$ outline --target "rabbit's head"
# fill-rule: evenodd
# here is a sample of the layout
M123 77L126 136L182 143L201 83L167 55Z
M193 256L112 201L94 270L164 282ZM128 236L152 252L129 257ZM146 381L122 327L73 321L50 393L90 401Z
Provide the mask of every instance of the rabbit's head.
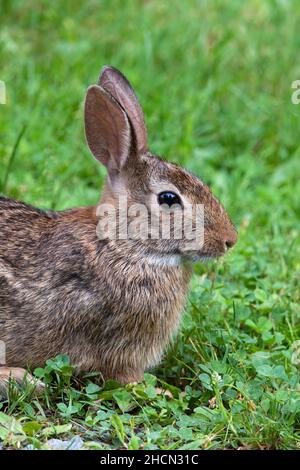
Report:
M115 208L118 215L117 229L123 229L120 238L124 238L124 228L128 238L137 240L143 256L148 255L154 259L209 258L223 255L237 240L237 233L221 203L214 197L208 186L195 176L176 164L170 163L150 153L147 144L147 134L143 113L135 93L128 81L118 70L108 66L103 69L99 79L99 84L88 88L85 105L85 124L86 136L89 147L96 159L106 166L108 175L103 195L99 207L105 213L108 204ZM127 217L119 219L124 207Z

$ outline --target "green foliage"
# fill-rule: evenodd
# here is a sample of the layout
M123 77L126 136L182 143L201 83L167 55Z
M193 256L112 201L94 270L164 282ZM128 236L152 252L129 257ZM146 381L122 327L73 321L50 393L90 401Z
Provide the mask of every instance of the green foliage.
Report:
M228 209L239 230L239 242L230 254L218 262L196 266L182 329L157 370L147 374L142 384L122 387L112 380L103 385L93 373L80 380L73 377L73 367L64 355L50 361L34 373L46 383L44 395L37 399L30 390L11 390L9 400L0 404L0 440L6 448L30 446L47 449L49 438L69 439L80 434L86 448L168 449L265 448L300 448L300 394L298 352L294 342L300 337L299 248L299 173L300 161L299 138L300 107L291 103L291 83L300 78L300 66L297 60L300 43L298 28L300 12L297 1L250 1L172 2L128 0L73 2L59 0L55 2L3 0L1 4L0 57L0 79L6 82L7 104L0 107L0 191L41 207L60 209L97 202L106 171L90 157L84 139L82 102L87 85L96 82L100 66L109 63L121 69L133 83L144 107L153 151L187 167L206 181Z

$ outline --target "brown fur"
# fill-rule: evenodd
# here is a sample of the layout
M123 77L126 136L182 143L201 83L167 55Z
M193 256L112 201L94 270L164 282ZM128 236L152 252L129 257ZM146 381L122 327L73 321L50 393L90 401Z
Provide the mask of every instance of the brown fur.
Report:
M6 361L9 367L0 368L0 382L4 383L14 367L42 366L48 358L63 353L68 355L79 371L100 371L105 378L113 378L125 383L140 380L145 369L158 363L163 351L178 328L192 270L191 260L195 253L185 253L183 240L99 240L96 233L98 219L95 207L68 210L63 212L43 211L23 203L0 197L0 339L6 343ZM236 242L236 232L223 208L207 187L197 178L178 166L164 161L146 151L141 153L138 149L145 148L146 129L136 128L142 125L140 107L134 94L128 92L128 82L122 82L122 75L113 68L105 68L105 83L117 81L118 90L124 92L113 97L114 88L104 90L99 86L90 87L87 98L86 115L87 140L96 158L107 166L109 173L101 202L116 204L120 192L126 192L130 204L137 202L150 206L161 186L169 184L193 204L201 203L205 205L205 231L204 246L196 255L213 257L221 255ZM172 255L180 258L179 264L167 262ZM139 112L137 121L129 117L137 115L137 108ZM127 97L125 110L122 95ZM150 262L159 258L162 263Z

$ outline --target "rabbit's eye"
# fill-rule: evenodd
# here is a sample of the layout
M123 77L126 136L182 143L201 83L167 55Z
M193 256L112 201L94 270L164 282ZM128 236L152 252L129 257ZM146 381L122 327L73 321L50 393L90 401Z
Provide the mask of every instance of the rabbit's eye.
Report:
M158 195L158 203L161 205L165 204L169 206L170 207L176 204L180 204L181 203L180 198L178 195L172 192L163 192Z

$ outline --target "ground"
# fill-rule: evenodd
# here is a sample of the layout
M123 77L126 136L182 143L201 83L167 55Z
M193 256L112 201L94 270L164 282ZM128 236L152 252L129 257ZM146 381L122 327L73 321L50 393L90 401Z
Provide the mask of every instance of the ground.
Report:
M0 447L50 448L53 439L89 448L170 449L294 449L300 447L300 422L299 347L296 342L300 334L299 289L299 177L300 155L299 138L300 106L292 103L292 82L300 78L299 47L300 8L296 1L213 1L169 2L128 0L73 2L63 0L53 2L3 0L1 4L0 57L0 79L6 83L7 103L0 106L0 192L41 207L60 209L97 203L106 171L91 158L85 143L83 131L83 100L87 85L96 82L100 68L107 63L120 68L135 86L145 111L152 150L170 160L184 165L208 183L227 208L239 231L239 242L230 254L217 262L196 266L181 331L159 367L145 375L144 383L122 387L111 381L100 387L92 375L79 382L71 380L72 368L65 357L57 358L35 374L47 383L45 394L40 398L11 390L9 401L0 403Z

